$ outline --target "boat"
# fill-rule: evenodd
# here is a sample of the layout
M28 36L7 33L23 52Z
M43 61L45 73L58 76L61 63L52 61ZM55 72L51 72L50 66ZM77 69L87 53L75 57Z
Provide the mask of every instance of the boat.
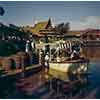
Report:
M84 58L85 57L81 57L80 52L80 48L82 47L78 44L77 43L78 47L77 45L76 48L75 49L75 45L76 45L75 42L65 41L58 41L58 42L51 46L50 48L50 52L49 56L50 58L48 63L49 69L48 74L52 77L62 80L67 81L73 80L75 77L75 76L83 74L86 74L88 72L88 68L89 60ZM75 50L76 49L76 51L78 51L78 55L79 56L75 55L77 57L71 57L70 53L71 55ZM72 46L74 46L74 50L72 50Z

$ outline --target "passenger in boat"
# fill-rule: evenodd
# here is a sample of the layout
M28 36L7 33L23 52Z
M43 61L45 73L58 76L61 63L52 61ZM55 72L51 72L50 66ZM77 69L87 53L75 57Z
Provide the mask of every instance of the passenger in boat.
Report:
M29 40L26 41L26 46L25 51L28 52L29 52Z
M76 60L80 58L79 53L75 50L74 49L71 55L71 59L73 60Z
M31 43L32 51L35 51L36 47L34 39Z
M67 57L70 57L71 53L70 49L68 48L67 47L66 52Z
M45 53L46 53L50 52L50 47L51 46L47 45L45 47Z
M40 55L41 64L44 66L45 60L45 55L43 50L41 48Z
M56 50L57 49L53 48L51 50L51 60L54 61L56 57Z
M59 57L56 58L57 62L61 62L61 57L57 56Z

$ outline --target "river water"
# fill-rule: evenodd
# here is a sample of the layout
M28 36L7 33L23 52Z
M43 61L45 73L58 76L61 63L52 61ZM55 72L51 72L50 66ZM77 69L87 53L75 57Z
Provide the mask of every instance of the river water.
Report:
M43 98L61 98L76 98L74 99L81 98L100 98L100 65L99 61L100 55L100 48L98 47L91 47L87 48L84 48L83 51L85 56L90 59L89 70L88 70L90 74L85 78L87 79L86 83L85 83L80 86L81 87L75 90L77 91L70 91L66 94L70 94L66 96L61 94L62 93L58 93L53 90L51 90L48 84L50 84L47 77L48 77L45 73L45 71L43 70L35 74L31 72L27 73L28 74L22 73L22 74L17 76L13 78L8 77L0 80L0 98L17 99L23 99L28 98L26 99Z

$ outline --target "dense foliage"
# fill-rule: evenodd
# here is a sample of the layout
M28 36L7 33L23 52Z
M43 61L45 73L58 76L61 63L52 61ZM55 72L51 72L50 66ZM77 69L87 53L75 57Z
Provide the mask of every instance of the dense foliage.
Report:
M61 23L56 26L55 29L56 32L61 34L68 33L69 29L70 31L70 26L68 22L67 23L63 24L65 23Z

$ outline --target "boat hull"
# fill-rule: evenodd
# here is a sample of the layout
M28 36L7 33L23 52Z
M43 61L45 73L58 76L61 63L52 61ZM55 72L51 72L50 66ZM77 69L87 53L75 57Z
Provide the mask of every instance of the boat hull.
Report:
M63 80L70 80L70 76L73 75L85 73L87 73L88 69L88 62L86 61L82 62L84 61L73 61L75 62L71 61L73 62L57 62L59 63L55 62L50 62L49 65L49 75L51 75L53 77Z

